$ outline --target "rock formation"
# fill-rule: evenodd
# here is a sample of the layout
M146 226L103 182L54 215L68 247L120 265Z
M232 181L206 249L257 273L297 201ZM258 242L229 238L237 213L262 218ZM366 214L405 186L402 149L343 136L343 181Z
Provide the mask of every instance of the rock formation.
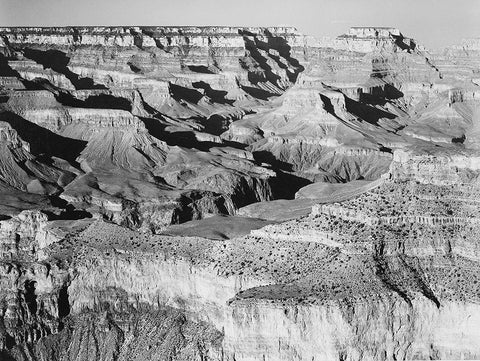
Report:
M306 37L293 28L177 27L72 27L64 28L0 28L0 359L17 361L219 360L339 360L480 359L480 253L476 231L480 224L479 89L480 41L472 39L439 52L432 52L396 28L356 27L334 39Z

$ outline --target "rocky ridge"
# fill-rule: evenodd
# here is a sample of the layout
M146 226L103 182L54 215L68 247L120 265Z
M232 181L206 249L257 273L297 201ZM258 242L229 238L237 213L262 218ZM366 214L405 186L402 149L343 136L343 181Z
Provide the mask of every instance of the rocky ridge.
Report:
M478 118L478 44L473 39L435 54L393 28L354 28L335 39L315 39L288 28L176 27L71 27L67 28L0 28L0 266L0 356L7 360L312 360L471 359L480 358L478 252L476 239L479 165L476 129Z

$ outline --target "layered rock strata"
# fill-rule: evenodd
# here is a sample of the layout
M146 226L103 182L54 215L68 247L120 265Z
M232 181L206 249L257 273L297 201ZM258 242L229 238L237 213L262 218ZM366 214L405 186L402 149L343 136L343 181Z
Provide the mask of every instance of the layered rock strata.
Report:
M475 39L433 54L395 28L357 27L334 39L315 39L290 28L180 27L73 27L65 28L0 28L0 358L7 360L273 360L346 360L479 359L479 252L477 239L480 165L478 151L478 43Z

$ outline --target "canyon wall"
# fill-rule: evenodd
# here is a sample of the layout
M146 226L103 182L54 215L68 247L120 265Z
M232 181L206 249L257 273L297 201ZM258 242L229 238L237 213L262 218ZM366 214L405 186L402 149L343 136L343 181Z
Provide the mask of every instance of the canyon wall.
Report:
M395 28L356 27L335 38L313 38L288 27L124 27L0 28L0 358L7 360L231 360L344 360L475 359L480 357L479 263L480 255L477 238L479 190L478 119L478 44L474 39L435 53Z

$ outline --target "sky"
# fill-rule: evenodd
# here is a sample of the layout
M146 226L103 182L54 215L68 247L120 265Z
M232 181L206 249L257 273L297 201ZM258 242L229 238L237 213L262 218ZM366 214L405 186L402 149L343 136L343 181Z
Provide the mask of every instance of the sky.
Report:
M232 0L0 0L0 26L57 26L80 25L219 25L242 26L266 26L289 25L294 26L303 33L316 36L335 36L345 33L350 26L387 26L398 27L405 36L413 37L420 43L430 48L437 48L457 43L463 38L480 37L480 0Z

